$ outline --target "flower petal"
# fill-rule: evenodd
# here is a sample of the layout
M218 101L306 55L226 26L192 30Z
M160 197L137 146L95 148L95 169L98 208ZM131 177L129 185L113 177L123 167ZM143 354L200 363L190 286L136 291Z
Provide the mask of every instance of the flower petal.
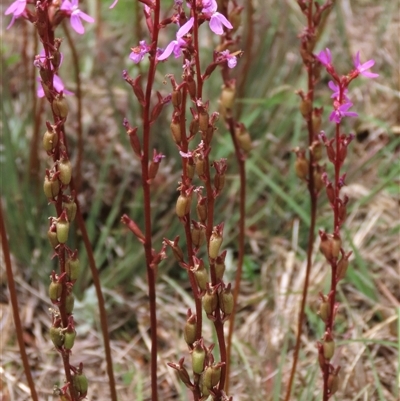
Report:
M83 34L85 31L85 30L80 19L78 15L76 15L72 14L70 20L72 28L79 34Z
M180 38L181 38L187 34L192 28L194 23L194 19L192 16L185 24L181 26L176 35L177 39Z
M174 50L174 48L178 43L178 42L174 40L175 41L170 42L167 47L166 47L164 51L157 59L160 61L162 61L166 59L171 55Z

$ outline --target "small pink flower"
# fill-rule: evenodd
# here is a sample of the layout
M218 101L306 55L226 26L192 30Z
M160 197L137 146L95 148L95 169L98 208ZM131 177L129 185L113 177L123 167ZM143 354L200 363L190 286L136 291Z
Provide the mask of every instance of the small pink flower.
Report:
M132 52L130 54L129 58L136 64L138 64L150 50L150 46L147 45L145 41L140 41L138 46L134 48L131 48Z
M338 124L340 123L342 118L345 117L357 117L358 115L357 113L353 112L348 112L349 108L353 106L353 103L349 102L347 102L337 107L335 105L335 109L330 115L329 120L334 122Z
M181 50L186 44L185 40L177 36L177 40L174 40L168 44L164 51L157 57L157 60L162 61L166 59L173 53L174 53L174 57L176 58L180 57L181 53Z
M8 25L6 29L8 29L14 24L15 20L23 14L26 8L27 0L16 0L5 10L5 15L13 14L12 18L9 25Z
M233 68L237 65L237 57L233 55L230 54L229 50L225 50L220 53L227 61L227 63L228 67L232 69Z
M340 86L336 84L332 81L329 81L328 85L329 87L333 92L333 93L330 98L334 98L338 100L340 99ZM342 95L344 100L349 101L349 99L347 96L348 90L349 89L345 88Z
M81 21L81 19L85 20L86 22L93 23L94 19L90 16L83 12L78 8L79 4L79 0L64 0L60 8L62 10L66 11L70 16L70 20L72 28L79 34L84 34L85 30Z
M321 51L316 57L320 62L322 64L327 67L330 65L332 60L331 53L329 48L325 48L327 49Z
M376 62L372 59L362 64L360 62L360 52L357 52L357 53L354 60L354 65L359 74L360 74L368 78L375 78L379 76L379 74L373 73L366 70L370 69L375 63Z
M215 34L219 35L223 35L223 26L229 29L234 28L224 15L216 11L218 7L216 0L203 0L203 6L202 13L210 18L209 24L210 28Z

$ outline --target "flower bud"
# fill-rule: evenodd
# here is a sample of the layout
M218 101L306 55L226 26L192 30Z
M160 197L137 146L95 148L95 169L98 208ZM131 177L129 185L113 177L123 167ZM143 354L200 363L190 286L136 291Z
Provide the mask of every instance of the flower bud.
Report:
M207 314L208 315L212 315L215 311L218 305L218 297L215 291L213 290L208 289L204 295L202 299L202 304L204 309Z
M47 130L44 135L43 138L43 147L46 152L50 152L56 148L58 141L58 135L56 131L54 130L51 131Z
M56 327L52 326L50 329L50 338L56 348L61 348L64 342L64 336L60 327Z
M52 110L55 116L64 119L67 117L69 111L68 104L66 100L63 96L57 95L55 99L53 100L52 105Z
M62 292L62 284L56 281L51 281L50 285L49 286L49 297L53 302L57 302L61 296Z
M58 162L59 178L63 185L69 185L72 175L72 169L71 162L67 159L63 159Z
M73 256L66 260L65 267L65 271L67 275L68 280L73 282L77 280L79 276L80 268L80 262L78 258Z
M335 349L335 344L333 340L331 339L327 340L326 339L323 343L323 352L324 358L329 360L333 357Z
M87 378L84 374L80 373L79 373L73 376L73 385L76 391L80 393L80 395L86 395L88 387L88 382Z
M192 352L192 366L193 372L197 374L201 374L202 373L204 369L204 365L206 356L206 352L199 342L197 342Z
M71 332L67 331L66 331L64 335L64 348L67 350L71 350L73 347L76 336L76 332L74 331Z

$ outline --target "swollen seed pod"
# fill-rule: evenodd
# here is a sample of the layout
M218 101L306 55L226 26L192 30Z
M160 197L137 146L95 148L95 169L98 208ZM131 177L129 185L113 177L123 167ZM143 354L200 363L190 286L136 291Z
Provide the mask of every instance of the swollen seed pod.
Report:
M73 347L76 336L76 332L75 331L71 332L66 331L64 335L64 348L67 350L71 350Z
M215 231L213 231L209 241L209 257L213 259L217 258L220 248L222 244L222 239L223 241L222 235L221 235Z
M209 278L207 270L205 268L203 263L200 263L200 264L193 268L192 271L194 274L197 283L200 289L204 291L207 287L207 283L209 282Z
M59 95L58 94L54 100L53 100L52 104L52 108L53 112L56 116L61 118L64 119L68 116L69 108L68 109L68 104L65 98Z
M203 372L206 355L206 351L200 345L196 345L192 353L192 366L193 372L197 374L201 374Z
M64 343L64 336L62 332L61 328L52 326L50 329L50 338L56 348L61 348Z
M338 263L337 268L337 272L336 277L337 281L341 280L345 277L348 267L349 263L348 259L344 256L342 256L342 257Z
M204 243L206 238L205 235L205 231L203 227L201 226L199 227L193 227L191 231L191 236L193 245L197 248L198 248Z
M70 222L74 221L74 220L76 216L77 209L77 205L75 201L72 199L66 202L63 202L63 209L65 209L67 214L68 220Z
M218 305L218 297L216 293L211 291L207 291L204 295L202 299L202 303L204 311L209 315L212 315L215 311Z
M180 122L176 122L172 121L170 125L170 128L173 139L176 144L180 144L182 139L181 131L181 127L179 123Z
M58 140L58 135L56 131L49 131L47 130L44 135L43 138L43 147L46 152L50 152L57 146Z
M177 200L176 207L176 212L177 216L181 218L185 216L190 210L191 196L187 196L183 194L180 194Z
M221 376L221 367L209 366L207 367L206 367L203 373L202 383L206 388L211 389L219 383Z
M339 378L337 374L331 373L330 372L328 379L327 386L329 391L329 395L332 395L336 393L339 387Z
M322 301L320 305L318 314L323 321L325 322L329 319L330 315L330 303L326 301Z
M227 288L218 294L219 304L219 306L221 310L225 315L229 315L233 312L234 302L233 295L230 289Z
M60 181L65 185L69 185L72 175L72 169L71 162L67 159L63 159L58 162L58 169L60 173L59 176Z
M187 320L185 324L184 331L184 337L185 341L188 345L192 345L195 342L196 338L196 322L192 322L188 320Z
M303 154L298 154L295 163L295 171L297 176L301 179L306 179L308 175L309 169L309 162L305 157Z
M314 187L315 191L319 192L324 186L324 183L322 179L322 172L317 170L314 170L313 175L313 179Z
M218 193L222 191L224 187L225 183L225 174L220 174L216 173L214 177L214 186L216 190Z
M49 286L49 297L53 302L57 302L61 296L62 292L62 284L58 282L52 281Z
M87 378L84 374L80 373L73 376L73 385L76 391L78 391L80 394L81 395L85 394L86 395L88 387L88 382Z
M299 107L301 113L304 118L306 118L312 110L312 102L308 99L302 99Z
M199 220L203 223L207 220L207 206L205 202L198 202L196 208L197 216Z
M59 242L59 243L63 244L68 241L69 227L69 222L66 220L58 220L56 223L56 229L57 239Z
M60 187L59 181L58 179L52 180L49 176L45 175L45 177L43 187L44 193L47 198L52 199L56 197L59 193Z
M204 159L201 157L197 157L195 163L195 170L199 178L204 174Z
M202 132L206 132L209 124L209 115L207 111L204 110L199 113L199 128Z
M77 280L79 276L80 268L80 262L78 258L69 258L66 260L65 267L65 271L67 275L68 280L73 282Z
M220 105L226 109L232 109L232 108L234 104L236 92L234 87L228 86L223 86L223 88L220 97Z
M326 359L330 360L333 357L335 349L335 344L333 340L325 340L323 343L323 354L325 358Z
M235 137L237 141L240 148L246 153L250 152L252 148L252 144L250 135L249 133L243 124L239 124L239 125L235 130Z
M56 231L52 231L50 228L47 233L48 238L50 243L54 250L59 244L59 242L57 238L57 234Z
M68 294L65 301L65 310L67 314L72 314L74 307L74 298L73 294Z
M182 97L181 95L181 91L179 90L173 90L172 94L171 95L171 100L174 107L176 108L180 106Z

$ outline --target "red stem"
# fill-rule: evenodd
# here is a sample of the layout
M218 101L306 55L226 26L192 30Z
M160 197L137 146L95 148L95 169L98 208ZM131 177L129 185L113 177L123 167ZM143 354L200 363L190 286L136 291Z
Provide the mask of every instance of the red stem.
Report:
M39 401L31 372L28 358L25 347L23 336L23 332L24 332L20 318L16 288L13 275L11 261L9 245L8 243L4 217L2 208L0 204L0 228L1 240L7 276L8 285L15 326L16 330L16 334L21 356L25 374L26 376L31 393L31 397L33 401Z

